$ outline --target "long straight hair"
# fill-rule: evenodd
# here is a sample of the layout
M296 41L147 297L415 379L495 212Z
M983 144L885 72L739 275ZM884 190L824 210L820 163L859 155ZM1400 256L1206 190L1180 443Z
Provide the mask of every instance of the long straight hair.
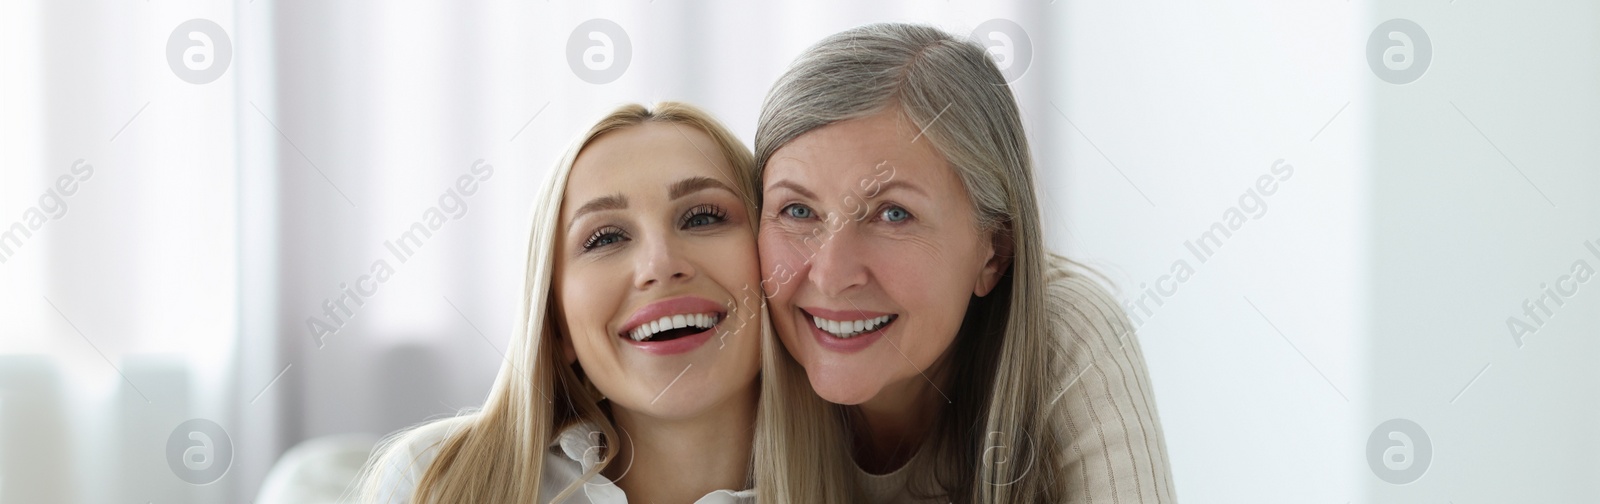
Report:
M1063 374L1064 339L1052 335L1046 277L1056 260L1044 248L1030 152L1017 104L1002 74L980 45L932 27L907 24L873 24L834 34L806 50L775 83L762 107L755 142L758 174L777 150L805 133L827 125L889 111L902 112L934 146L966 187L981 228L1010 243L1011 263L990 295L972 300L958 336L947 351L948 402L940 412L918 458L933 462L910 473L915 488L931 489L935 494L914 497L980 503L1058 502L1066 498L1064 448L1048 386ZM806 384L805 372L779 344L764 393L781 394L789 408L786 426L763 422L762 449L771 456L757 457L758 471L781 483L760 489L765 502L834 502L853 489L853 481L839 469L853 467L849 422L854 407L822 404Z
M753 186L752 152L724 126L699 108L678 102L662 102L648 108L634 103L613 110L575 139L555 167L533 205L521 306L503 363L483 408L436 422L447 431L434 460L422 473L410 501L418 503L518 503L539 501L546 449L564 428L583 422L595 424L602 432L604 446L600 462L553 499L560 502L605 467L617 455L617 434L600 403L602 399L587 381L578 365L567 365L563 357L551 295L556 242L560 232L559 217L566 186L574 162L583 149L605 133L644 123L665 123L696 128L711 137L734 170L729 175L740 192L746 192ZM388 503L396 482L383 480L393 470L405 475L416 461L411 459L413 447L428 441L426 424L394 434L384 441L365 469L363 501ZM743 194L754 233L756 220L755 194Z

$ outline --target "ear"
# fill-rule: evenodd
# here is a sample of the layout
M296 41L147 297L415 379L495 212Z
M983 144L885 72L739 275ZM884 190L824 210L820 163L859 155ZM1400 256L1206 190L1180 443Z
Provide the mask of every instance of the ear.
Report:
M976 297L984 297L993 290L1010 266L1014 248L1014 244L1008 229L1003 225L998 231L988 231L989 241L984 262L981 267L973 293Z

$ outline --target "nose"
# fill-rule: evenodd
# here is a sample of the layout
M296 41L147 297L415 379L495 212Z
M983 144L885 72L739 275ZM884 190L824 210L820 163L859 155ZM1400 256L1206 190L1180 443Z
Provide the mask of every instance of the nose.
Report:
M668 284L686 281L693 278L697 273L693 265L679 249L680 244L671 238L658 235L644 240L636 241L642 250L636 260L635 287L642 290L664 283Z
M808 281L818 288L823 294L832 297L841 296L856 288L866 284L869 276L867 267L861 260L863 251L854 234L851 226L844 226L836 232L823 236L818 246L802 247L808 253L813 253L807 275Z

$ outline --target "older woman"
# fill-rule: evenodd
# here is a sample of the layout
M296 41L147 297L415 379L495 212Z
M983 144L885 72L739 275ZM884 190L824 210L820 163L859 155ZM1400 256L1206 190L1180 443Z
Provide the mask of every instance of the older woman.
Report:
M759 249L772 320L782 346L768 345L757 453L759 489L763 502L1173 502L1171 478L1148 377L1131 327L1115 301L1077 265L1045 251L1032 164L1017 105L1003 77L979 45L930 27L880 23L835 34L806 51L774 85L763 108L756 136L756 164L761 202Z

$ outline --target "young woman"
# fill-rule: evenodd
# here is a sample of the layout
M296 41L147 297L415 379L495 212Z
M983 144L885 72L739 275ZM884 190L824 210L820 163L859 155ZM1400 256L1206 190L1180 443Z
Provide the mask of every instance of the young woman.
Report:
M499 375L482 410L412 428L392 437L370 463L365 496L369 502L498 503L744 502L752 500L752 439L759 392L757 383L765 312L758 287L751 152L709 115L684 104L664 103L649 109L635 105L620 107L589 129L560 161L534 208L522 307Z
M804 52L772 88L761 113L756 138L756 164L762 197L759 248L774 327L787 351L769 363L762 394L783 399L783 411L763 410L758 467L767 477L760 489L763 502L1173 502L1170 472L1138 341L1117 303L1076 265L1046 251L1028 144L1012 91L981 45L923 25L877 24L837 33Z

